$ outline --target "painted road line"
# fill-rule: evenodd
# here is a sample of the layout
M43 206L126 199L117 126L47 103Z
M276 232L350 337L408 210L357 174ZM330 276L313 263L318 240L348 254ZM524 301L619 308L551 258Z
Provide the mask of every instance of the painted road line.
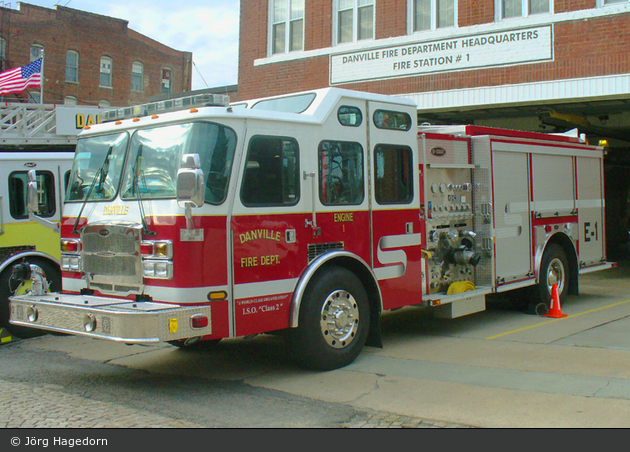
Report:
M549 320L543 322L509 331L488 337L487 336L486 340L491 340L495 339L516 333L545 325L559 321L567 320L573 318L599 311L618 306L625 304L630 303L630 300L624 300L626 301L617 302L609 305L596 308L579 313L570 315L566 317Z

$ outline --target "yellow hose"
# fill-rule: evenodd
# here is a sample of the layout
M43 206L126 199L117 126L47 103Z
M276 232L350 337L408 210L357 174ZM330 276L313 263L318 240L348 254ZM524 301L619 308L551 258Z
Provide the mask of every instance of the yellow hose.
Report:
M475 290L476 288L472 282L468 281L458 281L451 284L448 289L447 294L449 295L456 294L468 291Z

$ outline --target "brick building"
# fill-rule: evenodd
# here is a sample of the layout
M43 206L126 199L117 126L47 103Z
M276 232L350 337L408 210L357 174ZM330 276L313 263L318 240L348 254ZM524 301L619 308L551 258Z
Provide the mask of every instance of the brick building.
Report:
M404 96L417 101L419 122L474 124L535 131L562 132L576 128L593 143L605 138L611 144L606 160L609 237L616 242L627 241L630 216L628 209L630 169L630 0L241 0L239 82L239 96L244 99L330 86Z
M148 102L151 97L166 94L177 94L191 89L192 66L192 53L175 50L128 28L128 21L86 12L57 5L52 9L18 2L19 9L0 7L0 59L3 71L25 65L44 54L43 102L49 104L67 104L113 106L125 106ZM40 102L40 89L35 89L15 96L21 101ZM15 101L15 97L4 96L4 101Z

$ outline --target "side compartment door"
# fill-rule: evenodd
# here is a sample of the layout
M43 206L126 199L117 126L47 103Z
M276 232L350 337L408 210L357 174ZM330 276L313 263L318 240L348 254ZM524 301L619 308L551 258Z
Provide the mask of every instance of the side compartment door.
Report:
M301 176L300 159L303 145L294 134L277 133L271 129L250 129L246 137L244 153L231 222L233 288L234 300L233 308L234 336L242 336L288 328L291 294L306 263L306 256L299 252L299 245L304 242L307 231L304 221L309 217L302 205L303 180Z
M578 197L577 201L579 222L579 259L581 267L585 267L603 262L605 258L604 220L603 160L599 158L577 157L577 163Z
M529 168L528 154L521 152L505 152L495 150L492 157L494 202L495 245L496 272L498 284L506 283L531 277L533 272L530 205Z
M419 214L420 202L420 187L418 166L416 114L415 110L402 108L370 101L369 133L371 150L370 155L371 189L372 257L374 271L378 280L383 298L383 309L390 309L421 302L422 285L421 234Z

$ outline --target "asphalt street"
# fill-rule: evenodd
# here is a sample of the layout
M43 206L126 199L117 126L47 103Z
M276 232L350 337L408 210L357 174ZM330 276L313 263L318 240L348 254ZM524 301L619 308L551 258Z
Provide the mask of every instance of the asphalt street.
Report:
M186 352L166 344L140 347L70 336L48 335L32 339L14 341L0 335L0 428L90 427L145 428L205 428L209 427L256 428L420 428L469 427L502 428L630 428L630 267L624 262L614 269L582 275L579 296L572 296L561 306L566 317L556 319L527 314L498 299L483 312L453 320L437 319L417 308L407 308L383 314L383 349L367 348L352 365L330 372L312 372L301 369L288 360L282 340L272 335L222 341L215 350Z

